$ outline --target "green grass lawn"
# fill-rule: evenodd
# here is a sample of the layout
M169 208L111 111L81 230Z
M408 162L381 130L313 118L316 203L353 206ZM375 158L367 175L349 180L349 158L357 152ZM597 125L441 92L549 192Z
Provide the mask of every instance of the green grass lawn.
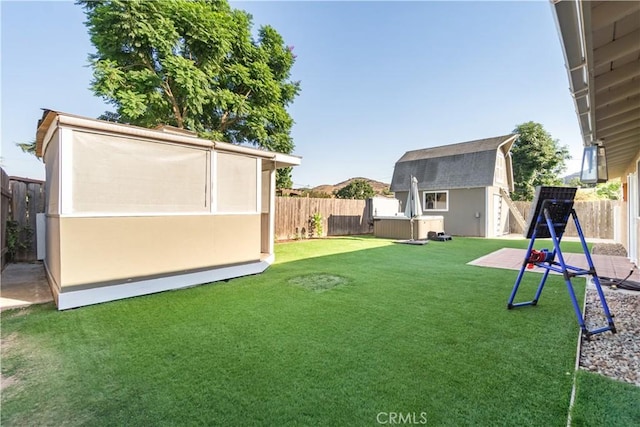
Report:
M527 241L456 238L450 242L432 242L424 246L398 245L383 239L354 237L276 244L277 262L263 274L220 283L59 312L51 304L2 313L2 375L13 383L2 391L1 425L375 425L388 419L388 413L412 414L416 423L426 419L427 425L565 425L572 383L578 327L565 284L558 275L550 277L538 306L507 311L506 303L518 272L465 265L469 261L503 247L526 247ZM533 296L539 274L526 274L518 300ZM579 252L579 245L567 242L563 250ZM584 286L576 286L577 296L582 299Z

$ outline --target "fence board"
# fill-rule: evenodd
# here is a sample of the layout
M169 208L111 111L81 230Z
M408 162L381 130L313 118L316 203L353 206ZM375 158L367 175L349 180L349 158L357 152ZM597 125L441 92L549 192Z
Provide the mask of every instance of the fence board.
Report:
M573 204L585 237L590 238L614 239L615 223L616 219L613 214L614 207L620 206L620 201L612 200L598 200L594 201L577 201ZM525 219L528 225L531 202L518 201L514 203ZM579 236L572 220L565 230L565 236L575 237ZM522 234L524 230L516 224L518 223L510 217L510 233Z

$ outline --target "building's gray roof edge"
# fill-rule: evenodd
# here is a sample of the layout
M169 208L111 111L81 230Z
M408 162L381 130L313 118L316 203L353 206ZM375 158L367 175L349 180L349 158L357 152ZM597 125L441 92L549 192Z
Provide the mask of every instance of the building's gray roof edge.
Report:
M518 135L513 133L505 135L458 143L408 151L399 159L397 163L408 161L449 156L477 152L495 150L510 140L514 140Z

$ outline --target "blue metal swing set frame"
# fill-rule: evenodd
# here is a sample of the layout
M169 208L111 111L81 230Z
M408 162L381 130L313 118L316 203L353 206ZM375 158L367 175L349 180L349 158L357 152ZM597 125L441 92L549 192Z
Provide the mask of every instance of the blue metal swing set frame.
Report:
M562 274L567 287L580 328L587 339L593 335L609 331L616 334L616 328L591 257L577 216L573 206L576 189L563 187L538 187L536 198L533 203L532 214L527 236L530 240L525 258L514 285L507 305L508 309L526 306L536 306L539 300L550 271ZM596 289L607 321L607 325L590 330L586 327L583 315L576 297L571 279L580 276L590 276ZM588 270L566 264L560 245L569 217L573 219L588 266ZM532 264L545 270L539 284L533 300L524 302L513 303L526 269ZM549 252L544 250L540 252L534 251L534 244L537 238L551 238L553 245L553 251Z

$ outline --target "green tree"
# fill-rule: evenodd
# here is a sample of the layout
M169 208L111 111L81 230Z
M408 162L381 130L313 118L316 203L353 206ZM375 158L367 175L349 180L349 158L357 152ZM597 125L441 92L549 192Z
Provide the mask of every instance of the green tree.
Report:
M255 40L251 33L252 17L244 11L232 9L226 0L182 0L160 1L128 0L78 0L87 17L86 23L96 53L89 56L94 74L91 89L114 107L116 112L105 112L104 119L147 127L165 124L194 131L201 137L227 142L252 144L262 148L290 154L294 146L290 133L293 121L286 109L299 92L299 82L290 80L290 71L296 57L278 32L270 26L260 26ZM279 171L278 184L291 186L290 168Z
M596 193L599 197L603 199L618 200L621 198L622 187L620 181L610 181L605 183L601 183L596 186Z
M570 159L568 147L559 145L558 140L554 140L541 124L531 121L516 126L513 132L520 135L511 149L515 189L511 196L515 200L532 200L535 193L535 187L539 185L563 185L560 175L565 168L565 161Z
M373 197L375 193L371 185L367 181L363 180L355 180L350 183L336 192L335 194L337 198L346 199L367 199Z

